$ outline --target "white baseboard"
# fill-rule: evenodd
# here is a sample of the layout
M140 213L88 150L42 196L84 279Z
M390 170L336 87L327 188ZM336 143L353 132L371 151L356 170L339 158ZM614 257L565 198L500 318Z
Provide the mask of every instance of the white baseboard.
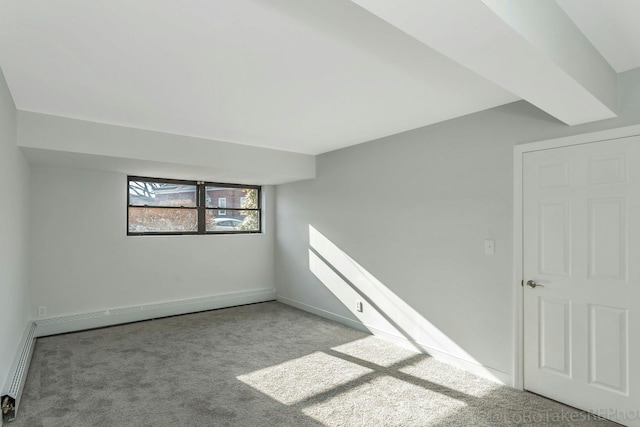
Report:
M308 312L330 320L332 320L358 330L369 333L372 331L362 323L334 313L312 306L302 302L278 295L276 299L280 302Z
M405 337L399 336L362 323L358 321L309 305L305 303L278 295L277 300L283 303L311 313L337 322L361 331L367 332L403 347L418 350L435 358L436 359L481 377L488 379L497 383L513 387L513 377L512 375L459 357L415 341L409 340Z
M271 301L276 299L276 290L271 288L215 295L191 299L109 309L105 310L54 317L36 320L38 337L78 331L170 316L231 307L240 305Z
M9 421L14 420L18 411L22 393L26 380L35 346L35 342L37 334L37 326L33 321L28 321L19 343L11 366L7 376L6 383L0 393L0 397L7 395L12 407L7 416ZM0 415L0 427L3 419Z

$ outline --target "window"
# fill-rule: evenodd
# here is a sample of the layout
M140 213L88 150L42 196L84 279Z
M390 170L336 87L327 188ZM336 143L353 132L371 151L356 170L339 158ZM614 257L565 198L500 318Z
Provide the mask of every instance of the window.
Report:
M128 235L201 234L226 234L261 233L261 214L260 199L261 187L257 186L148 178L128 176Z
M225 184L207 183L202 184L205 195L204 211L205 209L205 226L206 232L220 232L238 230L242 230L259 231L261 222L260 199L260 187L252 186L241 186Z

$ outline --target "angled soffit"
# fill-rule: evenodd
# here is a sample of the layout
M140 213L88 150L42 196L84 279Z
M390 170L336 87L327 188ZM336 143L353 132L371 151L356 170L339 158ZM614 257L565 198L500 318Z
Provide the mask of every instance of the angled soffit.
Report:
M437 51L569 125L574 125L615 117L617 74L558 4L553 0L393 0L351 0Z

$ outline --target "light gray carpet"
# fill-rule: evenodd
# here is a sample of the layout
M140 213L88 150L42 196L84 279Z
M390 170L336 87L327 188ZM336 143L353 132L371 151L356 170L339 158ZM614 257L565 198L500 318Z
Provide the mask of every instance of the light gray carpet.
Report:
M363 333L276 302L270 302L38 339L18 418L11 426L342 426L513 426L517 425L564 426L608 426L613 425L538 396L503 387L438 362L432 358L393 345Z

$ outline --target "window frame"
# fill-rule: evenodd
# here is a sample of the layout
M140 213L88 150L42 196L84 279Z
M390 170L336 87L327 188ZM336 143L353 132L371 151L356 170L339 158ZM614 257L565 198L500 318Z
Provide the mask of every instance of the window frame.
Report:
M126 190L127 195L126 212L127 221L126 222L127 236L153 236L186 235L255 234L261 234L263 221L262 202L262 187L258 185L253 185L190 180L168 179L127 175ZM206 213L208 210L215 211L220 211L220 208L211 208L206 206L206 187L238 188L245 189L252 189L257 191L257 208L231 208L227 207L221 210L228 211L250 211L257 212L259 218L257 230L231 230L209 231L206 228ZM153 209L183 209L196 211L197 225L197 231L173 231L151 232L142 232L130 231L129 226L130 222L129 212L132 207L145 207ZM129 186L132 181L163 183L182 185L193 185L196 189L196 207L172 206L141 206L131 205L131 200Z

